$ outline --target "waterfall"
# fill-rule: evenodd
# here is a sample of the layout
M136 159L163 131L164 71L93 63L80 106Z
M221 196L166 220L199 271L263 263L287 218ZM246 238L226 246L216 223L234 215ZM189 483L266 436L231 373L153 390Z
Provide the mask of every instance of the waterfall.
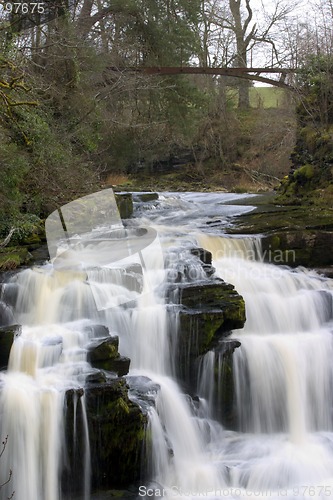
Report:
M233 241L226 243L216 236L199 235L199 244L213 252L214 265L219 276L233 284L245 300L247 321L243 330L235 332L231 335L242 343L233 356L234 381L236 397L235 406L238 419L238 433L231 438L238 443L228 450L228 438L222 448L226 454L224 460L234 460L236 448L239 465L230 467L230 485L246 489L244 496L256 492L264 498L272 497L274 490L281 489L276 495L323 498L323 485L327 485L326 492L331 491L333 472L332 440L333 436L333 338L332 312L333 296L332 282L306 270L281 268L253 260L253 255L260 255L256 240L251 251L251 241L243 240L242 256L239 252L239 242L235 246L235 258L230 251ZM217 367L211 353L207 353L202 363L205 368L200 378L199 392L211 398L212 386L207 391L207 380L214 382L212 371L216 369L221 372L223 363ZM218 381L223 376L219 372Z
M0 498L4 500L14 492L16 500L62 500L61 474L66 458L64 407L67 390L73 390L74 415L81 415L84 442L81 469L81 500L95 499L90 490L89 438L84 398L74 392L83 388L91 367L87 360L87 347L93 339L93 324L106 325L112 335L119 335L119 353L131 359L130 377L148 377L157 388L148 405L149 481L138 486L137 498L163 497L167 499L200 498L235 500L239 498L292 499L296 497L321 499L333 496L333 351L332 332L333 282L307 270L294 270L263 263L259 237L227 237L206 224L213 218L228 226L233 215L247 211L249 207L229 205L237 195L187 193L183 195L165 194L151 206L138 204L138 219L131 222L132 226L148 225L159 234L165 264L152 250L148 256L150 266L134 279L131 270L124 274L113 268L98 268L92 254L90 269L78 266L69 271L63 264L72 256L63 252L61 265L48 264L19 272L2 290L1 300L10 305L15 321L23 325L21 336L16 339L11 350L8 371L0 373L0 437L8 439L0 461L0 483L5 483L12 473L11 479L0 491ZM175 358L178 337L177 292L165 299L170 284L210 280L198 259L191 251L196 245L212 252L216 276L232 284L245 299L247 320L244 328L231 333L229 340L239 340L240 344L232 355L233 411L236 423L231 429L221 423L227 367L224 355L217 347L199 360L196 387L189 389L176 379ZM73 422L72 437L76 439L76 428ZM139 258L134 266L142 266Z

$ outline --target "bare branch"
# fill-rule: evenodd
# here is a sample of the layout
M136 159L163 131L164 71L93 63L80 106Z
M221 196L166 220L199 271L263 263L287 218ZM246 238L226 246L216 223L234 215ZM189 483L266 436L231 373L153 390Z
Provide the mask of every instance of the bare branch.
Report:
M243 29L244 37L249 26L250 22L251 22L253 17L253 13L252 9L250 5L250 0L246 0L246 6L248 13L248 15L245 21L244 22Z

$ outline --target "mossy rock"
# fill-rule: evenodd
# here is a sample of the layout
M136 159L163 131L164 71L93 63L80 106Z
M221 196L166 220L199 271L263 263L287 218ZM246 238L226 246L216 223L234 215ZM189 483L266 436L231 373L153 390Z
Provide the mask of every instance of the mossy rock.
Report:
M205 354L216 345L224 337L230 334L231 330L242 328L246 320L245 309L245 302L232 285L226 283L222 280L213 280L215 281L190 284L180 284L180 301L182 305L179 314L179 328L177 350L177 367L179 376L190 383L195 370L195 362L198 357Z
M89 431L91 467L91 479L92 491L127 488L140 479L147 420L147 416L143 414L139 406L128 398L128 388L124 379L120 378L109 379L104 383L89 383L85 389L73 389L67 392L65 400L66 417L65 422L65 435L67 446L67 468L63 471L62 484L63 490L68 496L81 493L83 496L83 478L84 437L85 433L83 425L82 405L79 400L85 395L86 413ZM75 429L76 435L74 443L73 429Z
M126 219L130 218L133 214L133 203L132 194L130 193L115 193L115 198L120 215L121 219Z
M213 412L214 418L222 423L225 428L232 429L237 429L237 419L235 399L234 379L233 372L233 356L235 349L238 349L241 345L241 341L231 338L233 339L225 339L220 342L215 350L214 375Z
M90 344L87 359L94 368L100 369L116 373L120 377L126 375L129 371L130 363L130 359L119 355L118 349L119 341L117 336L113 336L105 339L96 339Z
M332 251L333 245L333 231L308 230L304 230L290 231L286 231L265 236L262 240L263 257L265 261L275 264L285 264L294 267L300 266L311 267L323 267L333 265L333 255Z
M158 193L154 192L147 192L143 193L135 193L135 198L142 202L156 201L159 197Z
M110 360L114 359L119 356L118 350L119 342L118 336L112 336L112 337L101 339L97 339L90 343L89 347L89 351L87 356L87 360L92 364L97 361L106 360L110 359Z
M31 254L29 252L27 247L6 247L0 249L0 271L7 271L15 269L22 265L24 265L30 262L32 258Z
M299 205L283 205L281 206L269 205L259 207L254 211L250 213L242 215L234 219L234 225L227 231L231 234L264 234L286 230L302 230L304 229L333 230L333 209L329 206L323 206L311 205L307 206ZM277 201L282 201L280 197L276 197Z
M142 460L142 454L145 437L147 418L142 412L139 406L128 398L128 389L124 379L117 379L100 386L88 387L86 391L86 400L91 448L92 478L92 488L121 488L126 487L140 479Z
M315 175L315 171L313 165L309 164L307 164L299 168L294 172L293 177L298 183L304 183L311 180L314 176Z
M0 369L2 370L7 369L11 348L14 341L17 337L21 335L22 330L20 325L12 325L8 326L0 327Z
M42 240L40 236L36 233L32 234L28 237L23 239L21 243L29 248L29 249L32 248L34 249L41 245L43 241Z
M311 152L309 153L313 153L315 150L316 146L318 142L318 131L313 127L309 125L299 129L298 133L297 142L297 147L302 150L302 149Z

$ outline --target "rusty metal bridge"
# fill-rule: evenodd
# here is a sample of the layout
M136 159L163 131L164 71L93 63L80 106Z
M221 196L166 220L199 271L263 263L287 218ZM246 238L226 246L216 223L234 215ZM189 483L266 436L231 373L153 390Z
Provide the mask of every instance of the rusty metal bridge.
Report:
M197 74L204 75L219 75L227 77L234 77L263 83L291 90L293 87L285 82L286 76L297 71L296 69L288 68L269 68L265 67L255 68L251 67L247 68L239 67L234 67L230 68L226 67L219 68L186 66L178 67L142 67L111 67L109 70L121 72L136 72L151 75L159 75L163 76L170 75L188 74L193 75ZM279 74L280 76L278 80L273 79L263 75L267 75L270 74Z

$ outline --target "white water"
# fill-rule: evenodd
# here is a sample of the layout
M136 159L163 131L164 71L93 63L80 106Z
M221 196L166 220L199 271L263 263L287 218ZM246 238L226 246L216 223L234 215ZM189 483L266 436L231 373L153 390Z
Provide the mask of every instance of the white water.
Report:
M160 386L155 408L151 408L149 428L152 439L152 486L144 485L138 490L138 497L151 497L149 488L155 488L156 497L177 498L325 498L333 496L332 283L312 273L279 268L252 260L261 255L258 240L219 237L200 230L213 216L227 226L232 215L243 212L249 208L225 206L221 201L231 201L233 196L186 194L181 196L166 195L137 213L142 217L137 223L151 225L160 235L169 269L163 271L157 261L145 276L144 294L139 295L110 283L104 272L94 271L88 276L79 271L73 273L56 271L50 265L24 272L17 276L19 291L14 319L24 325L22 335L13 346L8 373L1 373L1 437L8 435L8 442L0 463L1 482L7 481L10 468L14 471L11 481L0 490L0 499L5 499L14 491L17 500L59 500L61 496L59 478L64 451L63 404L66 389L82 387L90 368L86 360L86 349L91 339L90 323L104 323L120 337L120 353L131 358L131 374L146 375ZM220 423L212 421L214 353L208 353L198 374L199 394L207 396L197 408L182 391L173 375L173 347L167 332L176 330L175 317L164 305L164 288L160 286L158 293L152 291L153 285L180 275L181 280L203 278L202 268L188 250L196 243L213 252L217 274L234 285L245 298L248 318L245 329L232 335L243 343L234 353L235 382L240 431L225 430ZM89 461L85 459L82 483L82 499L89 500ZM95 299L97 293L104 298L105 310L97 311ZM137 306L133 309L116 305L137 298Z

